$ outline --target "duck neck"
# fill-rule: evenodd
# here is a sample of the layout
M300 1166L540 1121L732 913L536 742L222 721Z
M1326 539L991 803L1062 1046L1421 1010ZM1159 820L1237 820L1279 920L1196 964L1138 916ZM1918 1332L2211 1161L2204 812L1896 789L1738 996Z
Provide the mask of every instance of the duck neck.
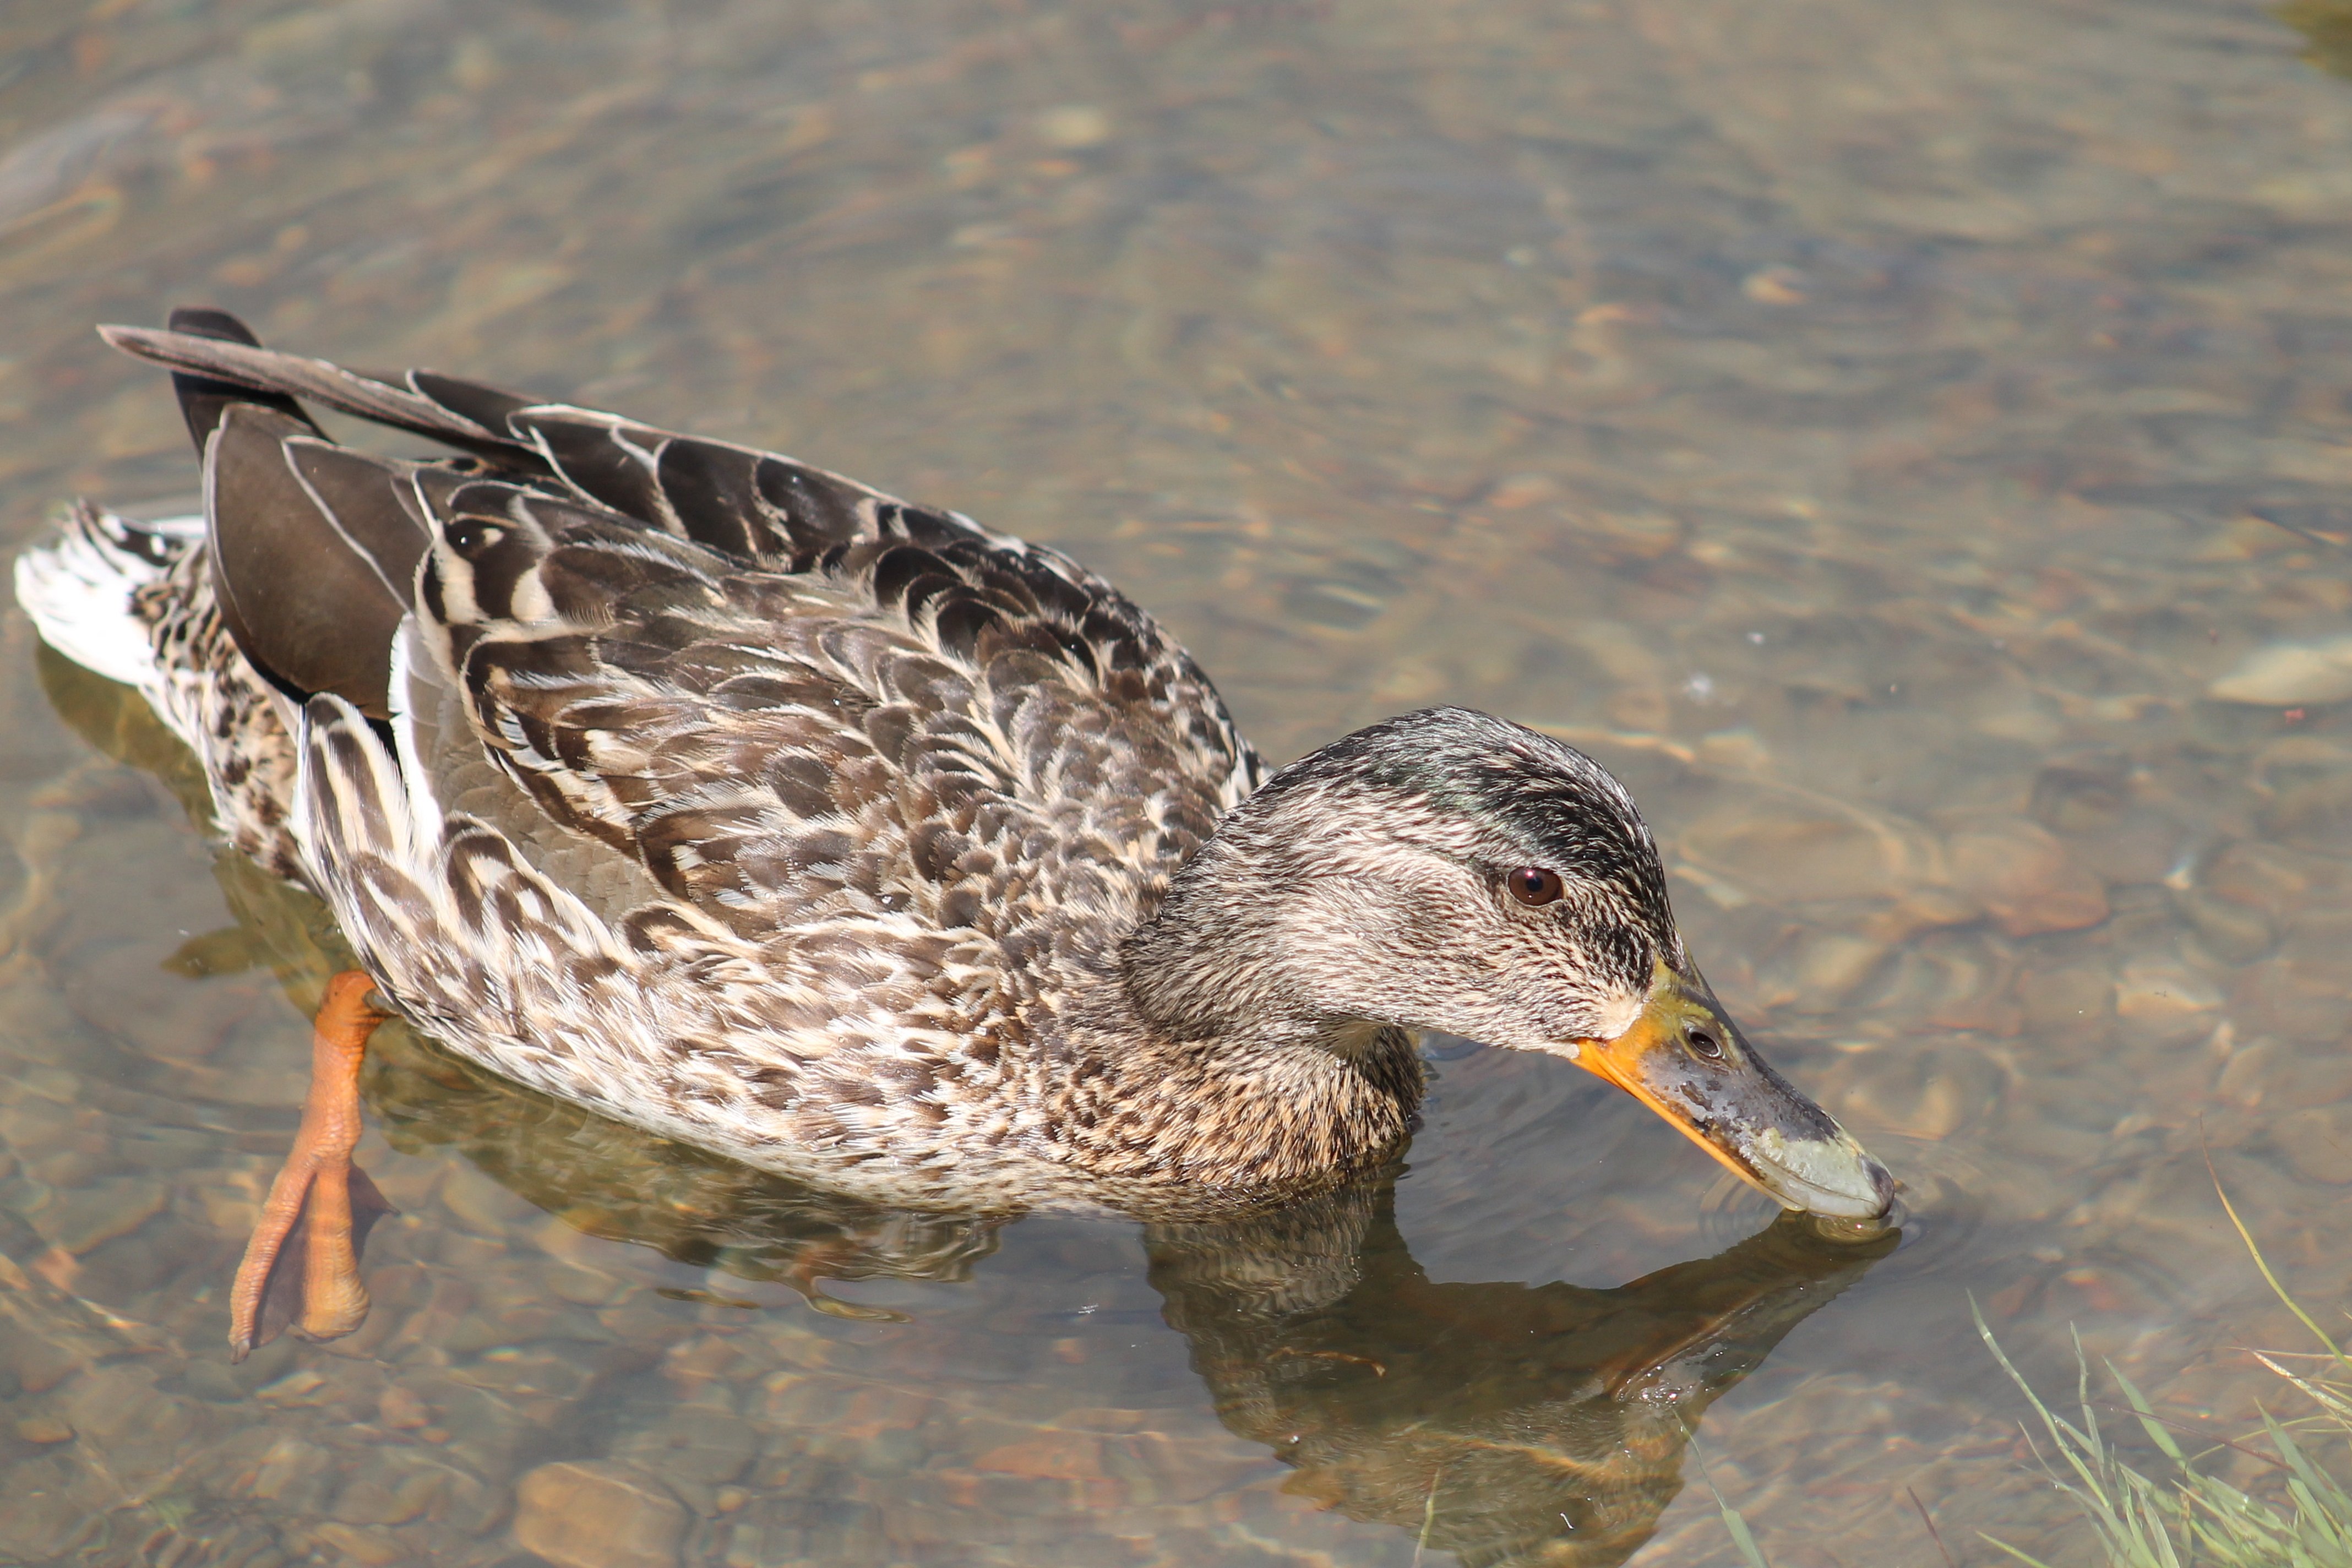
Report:
M1159 910L1119 944L1120 996L1144 1045L1119 1054L1102 1108L1118 1140L1144 1152L1169 1178L1227 1187L1277 1186L1357 1168L1383 1155L1409 1131L1425 1084L1411 1030L1332 1000L1331 964L1313 935L1297 930L1299 909L1282 896L1281 835L1261 843L1239 813L1175 878Z
M1063 1102L1052 1121L1066 1160L1095 1176L1154 1189L1181 1188L1187 1198L1254 1205L1318 1190L1385 1158L1410 1133L1424 1089L1423 1070L1410 1030L1363 1020L1340 1021L1307 1033L1286 1027L1260 1034L1242 1026L1224 1033L1176 1035L1130 1017L1124 1027L1097 1016L1099 1044L1076 1074L1058 1073L1050 1092Z

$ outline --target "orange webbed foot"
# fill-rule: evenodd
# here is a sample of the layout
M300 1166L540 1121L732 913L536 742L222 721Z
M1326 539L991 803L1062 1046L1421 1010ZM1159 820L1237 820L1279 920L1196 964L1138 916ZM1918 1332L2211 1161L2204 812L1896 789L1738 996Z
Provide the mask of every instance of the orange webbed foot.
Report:
M294 1146L273 1183L231 1289L231 1360L239 1361L288 1325L305 1339L327 1340L352 1332L366 1320L369 1300L357 1267L367 1229L390 1208L368 1177L350 1162L361 1132L359 1079L368 1038L389 1016L373 1002L373 981L361 971L344 971L331 978L314 1026L312 1075Z

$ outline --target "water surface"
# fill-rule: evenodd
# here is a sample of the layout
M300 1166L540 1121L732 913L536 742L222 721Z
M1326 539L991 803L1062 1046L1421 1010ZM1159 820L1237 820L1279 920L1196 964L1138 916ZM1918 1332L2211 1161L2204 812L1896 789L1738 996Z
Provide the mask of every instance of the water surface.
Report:
M2183 1422L2233 1436L2277 1386L2242 1347L2300 1343L2222 1219L2207 1158L2301 1298L2332 1319L2352 1273L2337 1226L2352 1169L2352 686L2327 658L2352 628L2352 105L2336 11L2159 0L1382 4L525 3L26 0L0 16L0 534L28 542L62 497L169 502L194 473L161 376L103 351L88 326L217 302L278 343L367 365L426 364L791 453L1066 549L1123 585L1192 646L1273 759L1410 706L1456 700L1550 728L1620 772L1658 829L1694 951L1756 1038L1908 1183L1911 1222L1893 1256L1823 1255L1639 1108L1568 1066L1436 1041L1438 1095L1402 1173L1312 1212L1214 1237L1058 1218L983 1222L864 1210L720 1165L497 1085L395 1028L380 1037L362 1160L398 1209L368 1249L376 1313L353 1339L225 1360L225 1282L297 1116L310 1004L337 954L315 906L217 857L185 813L186 761L119 691L41 653L19 613L0 626L0 1561L230 1563L707 1564L1734 1563L1684 1432L1783 1568L1939 1564L1913 1496L1965 1562L1992 1561L1977 1530L2076 1563L2087 1547L2032 1468L1969 1300L2036 1378L2071 1376L2074 1331Z

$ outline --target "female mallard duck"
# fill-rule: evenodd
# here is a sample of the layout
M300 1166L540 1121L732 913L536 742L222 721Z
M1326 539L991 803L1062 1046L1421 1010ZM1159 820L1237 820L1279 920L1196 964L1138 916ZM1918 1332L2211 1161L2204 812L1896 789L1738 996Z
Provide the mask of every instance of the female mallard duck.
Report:
M205 763L220 826L236 847L328 900L366 968L330 988L302 1131L241 1272L233 1339L248 1344L261 1280L308 1198L309 1331L331 1334L364 1310L347 1241L360 1051L383 1004L504 1076L727 1156L907 1207L1097 1205L1165 1215L1225 1213L1328 1183L1377 1161L1407 1133L1423 1083L1409 1030L1427 1028L1568 1058L1622 1086L1785 1206L1864 1218L1889 1206L1888 1173L1759 1058L1724 1016L1677 936L1654 844L1623 788L1587 757L1526 728L1458 708L1422 710L1357 731L1267 777L1204 675L1148 616L1063 555L778 457L420 371L380 378L264 349L234 317L196 309L163 331L104 328L114 346L169 366L205 468L202 523L144 525L80 508L62 540L19 561L18 595L53 647L141 689ZM466 455L410 462L368 456L327 440L297 397L436 440Z

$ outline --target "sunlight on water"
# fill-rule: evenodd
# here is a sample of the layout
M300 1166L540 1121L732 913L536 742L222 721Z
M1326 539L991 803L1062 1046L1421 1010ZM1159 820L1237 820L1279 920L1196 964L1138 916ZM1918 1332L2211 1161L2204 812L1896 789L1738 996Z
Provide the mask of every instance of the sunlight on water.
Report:
M2296 1296L2332 1323L2348 1287L2340 1222L2352 1159L2352 103L2341 5L1958 3L874 3L110 0L0 14L0 531L25 543L68 495L168 505L195 477L163 379L102 349L89 328L216 302L279 345L369 366L421 363L794 455L1071 551L1165 620L1276 761L1390 712L1459 701L1549 729L1618 771L1659 833L1691 945L1748 1032L1906 1183L1901 1237L1855 1248L1783 1220L1634 1104L1564 1064L1431 1041L1438 1089L1402 1174L1234 1227L894 1214L756 1175L499 1083L395 1026L378 1037L362 1159L394 1207L366 1252L374 1313L352 1338L226 1359L226 1285L301 1100L308 1013L341 952L319 905L215 853L188 817L193 764L131 697L40 648L20 612L0 624L0 1561L91 1564L1372 1564L1738 1561L1686 1438L1780 1568L1940 1563L1912 1496L1970 1563L1981 1531L2071 1563L2089 1549L2019 1441L2022 1404L1974 1335L1969 1300L2045 1387L2071 1376L2074 1330L2187 1426L2234 1437L2276 1384L2242 1347L2303 1343L2224 1221L2207 1157Z

